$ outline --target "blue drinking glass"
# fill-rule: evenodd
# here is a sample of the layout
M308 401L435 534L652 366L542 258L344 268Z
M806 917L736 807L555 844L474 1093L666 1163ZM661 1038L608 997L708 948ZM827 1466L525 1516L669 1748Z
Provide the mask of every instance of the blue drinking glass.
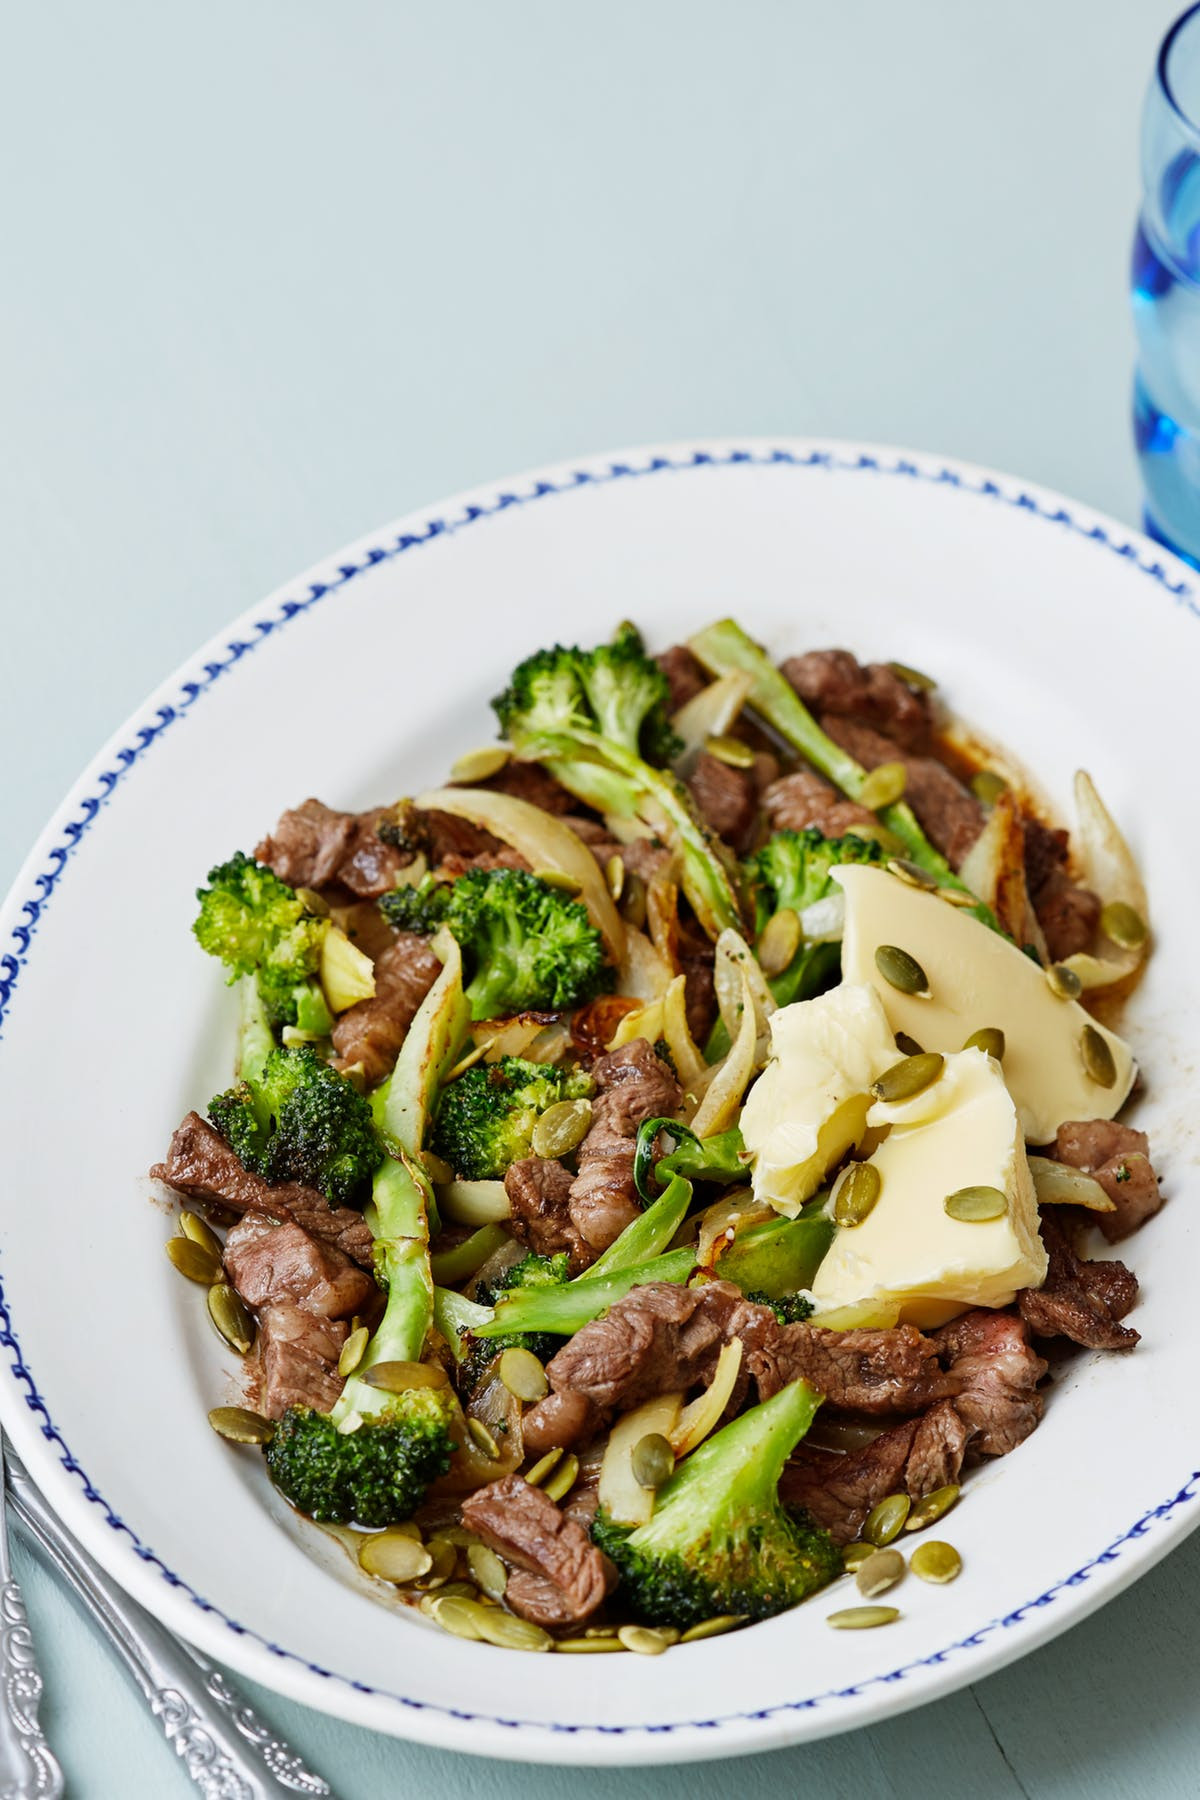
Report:
M1138 348L1133 404L1135 438L1145 495L1145 524L1149 533L1200 567L1200 2L1179 18L1163 41L1144 107L1141 148L1143 199L1132 254L1131 289Z

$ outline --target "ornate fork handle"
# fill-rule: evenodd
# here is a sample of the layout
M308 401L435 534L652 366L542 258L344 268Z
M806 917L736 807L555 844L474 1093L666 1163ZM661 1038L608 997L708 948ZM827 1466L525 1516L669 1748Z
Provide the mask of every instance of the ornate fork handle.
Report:
M331 1788L259 1717L216 1667L174 1638L119 1588L68 1535L9 1447L7 1451L8 1499L19 1525L66 1579L114 1646L197 1789L208 1800L279 1800L298 1795L333 1797ZM57 1797L61 1789L38 1789L27 1793ZM25 1800L24 1792L13 1790L13 1800ZM0 1787L0 1800L9 1800L6 1791Z
M0 1590L0 1683L3 1689L3 1716L0 1720L0 1800L59 1800L65 1788L61 1768L50 1750L37 1718L43 1687L20 1588L10 1577L6 1543L0 1541L0 1571L4 1578ZM0 1540L4 1537L3 1522L0 1518Z

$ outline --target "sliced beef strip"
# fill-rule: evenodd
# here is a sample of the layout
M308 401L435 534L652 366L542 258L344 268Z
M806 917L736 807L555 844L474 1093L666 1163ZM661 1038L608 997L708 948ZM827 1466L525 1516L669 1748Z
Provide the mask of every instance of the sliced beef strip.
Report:
M462 1505L463 1524L515 1567L506 1587L506 1601L516 1613L546 1628L582 1623L596 1611L616 1584L617 1572L577 1520L565 1516L545 1492L512 1473L468 1495Z
M528 863L519 853L503 845L497 852L485 851L469 856L450 851L440 859L436 866L437 877L444 881L451 881L464 874L475 871L489 872L504 869L528 869Z
M805 1511L842 1546L857 1537L870 1511L881 1500L903 1488L905 1467L919 1422L907 1420L887 1430L862 1449L842 1454L801 1444L785 1466L779 1485L779 1497L788 1509Z
M964 1420L954 1400L947 1399L936 1403L918 1421L905 1470L905 1487L914 1500L958 1481L966 1452L973 1434L973 1428Z
M758 819L759 789L753 770L733 767L704 750L700 753L685 783L701 817L714 832L740 854L747 850L753 838Z
M411 932L402 932L375 962L376 995L343 1011L334 1024L332 1038L337 1056L335 1066L345 1069L361 1063L367 1085L375 1085L390 1073L398 1052L421 1002L442 969L426 938Z
M905 796L930 839L957 870L983 828L984 812L980 802L964 787L944 764L931 757L913 755L897 748L897 742L864 724L826 713L819 722L833 740L869 770L884 762L901 761L906 769Z
M955 1397L955 1409L973 1433L972 1449L983 1455L1003 1455L1024 1440L1037 1426L1045 1406L1037 1387L1048 1366L1030 1346L1025 1321L1008 1313L977 1308L931 1334L959 1389Z
M393 887L396 873L411 860L411 852L385 843L378 835L379 824L390 815L391 809L380 807L358 814L338 812L312 797L297 808L284 813L275 828L257 847L254 855L291 886L318 889L341 886L360 898L378 897Z
M621 1047L598 1058L590 1069L599 1094L593 1105L593 1128L598 1123L619 1135L635 1137L638 1129L650 1117L672 1117L678 1110L681 1096L678 1082L669 1068L655 1053L652 1045L645 1038L636 1038Z
M264 1415L277 1420L290 1405L303 1405L327 1414L338 1398L344 1384L335 1367L349 1330L345 1321L322 1318L290 1301L282 1300L264 1307L259 1316L258 1352L262 1377L260 1403Z
M898 746L919 752L928 746L932 726L930 699L926 693L914 693L888 666L880 664L861 665L848 651L837 649L814 651L786 660L780 670L811 711L860 720L881 730Z
M556 816L569 815L580 802L540 764L509 759L500 770L486 779L470 785L513 796Z
M331 1244L351 1259L369 1269L373 1261L373 1238L361 1215L346 1207L332 1207L322 1193L298 1183L286 1182L273 1185L246 1170L220 1134L194 1111L188 1114L172 1137L166 1160L152 1168L149 1174L187 1197L220 1203L238 1213L253 1212L295 1222L324 1244Z
M1040 1227L1049 1258L1047 1278L1041 1288L1024 1290L1019 1297L1019 1311L1035 1338L1065 1337L1082 1346L1094 1349L1129 1350L1140 1340L1138 1331L1119 1322L1137 1301L1138 1279L1120 1262L1096 1262L1081 1260L1076 1254L1063 1227L1055 1218L1044 1215Z
M1022 819L1027 890L1052 959L1057 960L1087 950L1094 936L1100 912L1100 901L1094 893L1072 881L1067 871L1068 837L1065 830L1048 827L1035 817L1028 816Z
M654 659L667 677L669 688L668 710L673 715L708 685L711 679L689 648L684 645L674 645Z
M961 1382L941 1367L937 1342L910 1325L874 1330L829 1331L804 1323L780 1326L769 1308L745 1303L730 1323L730 1334L743 1338L747 1367L757 1385L760 1400L769 1398L797 1378L803 1378L835 1408L874 1415L912 1413L958 1393Z
M569 1193L570 1220L575 1231L588 1247L589 1262L610 1246L627 1226L634 1222L641 1210L636 1194L634 1175L635 1140L592 1125L580 1148L578 1174L573 1178Z
M1145 1133L1111 1120L1072 1121L1059 1126L1054 1150L1058 1160L1093 1176L1116 1206L1116 1212L1092 1214L1092 1219L1110 1244L1120 1241L1160 1210L1163 1200L1149 1156L1149 1142Z
M245 1303L255 1311L279 1300L290 1301L319 1317L347 1319L365 1306L375 1290L370 1276L330 1244L322 1244L293 1220L277 1224L262 1214L248 1213L228 1232L222 1257L229 1280Z
M575 1276L591 1265L596 1253L574 1226L570 1206L570 1193L575 1176L560 1161L531 1156L514 1162L507 1170L504 1183L511 1210L509 1226L514 1236L530 1250L546 1257L566 1251L570 1257L570 1273Z
M597 1253L607 1248L640 1213L633 1175L635 1141L638 1128L649 1118L674 1116L682 1102L679 1084L645 1039L638 1039L597 1059L591 1070L598 1090L589 1131L578 1148L578 1170L569 1195L571 1221L580 1238Z
M859 826L876 824L874 817L867 809L843 797L815 771L802 769L772 782L764 792L763 803L772 829L802 831L813 827L828 837L841 837Z
M628 874L635 874L648 883L665 870L672 860L673 853L668 846L651 838L642 837L623 843L606 836L598 839L590 839L588 846L602 868L606 868L613 855L620 855Z

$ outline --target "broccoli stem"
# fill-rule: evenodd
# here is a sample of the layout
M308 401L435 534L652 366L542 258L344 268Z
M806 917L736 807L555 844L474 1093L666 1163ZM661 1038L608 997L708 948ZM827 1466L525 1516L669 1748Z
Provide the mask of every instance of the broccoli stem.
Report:
M240 1019L236 1065L236 1073L241 1080L251 1084L261 1079L267 1060L277 1046L255 975L249 975L239 978L238 989Z

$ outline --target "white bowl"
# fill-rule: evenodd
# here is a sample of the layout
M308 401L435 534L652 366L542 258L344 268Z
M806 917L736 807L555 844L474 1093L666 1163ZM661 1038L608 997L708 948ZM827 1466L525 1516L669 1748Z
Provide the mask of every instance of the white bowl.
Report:
M862 1724L977 1679L1076 1622L1147 1569L1200 1519L1193 1370L1200 1358L1192 1111L1197 1009L1195 907L1200 865L1191 819L1199 614L1191 572L1136 534L1039 488L938 459L890 450L784 441L645 449L542 472L455 499L373 534L267 599L166 682L87 771L36 845L0 920L0 1269L5 1357L0 1414L32 1473L89 1550L165 1623L248 1676L351 1721L455 1749L524 1759L587 1763L673 1761L768 1748ZM905 1585L902 1621L882 1632L834 1633L823 1622L842 1589L754 1629L654 1658L532 1658L458 1640L373 1595L335 1542L295 1520L267 1484L259 1458L218 1441L204 1414L236 1393L236 1365L209 1327L200 1290L175 1277L161 1249L170 1227L143 1176L185 1111L227 1083L233 1028L230 998L189 936L193 890L211 863L255 842L282 809L312 793L350 808L417 790L494 732L487 702L522 655L557 638L591 640L632 615L657 648L729 611L779 653L835 643L933 670L958 712L1015 748L1065 809L1074 767L1086 765L1129 832L1149 879L1158 949L1126 1023L1146 1075L1136 1121L1148 1129L1171 1202L1126 1250L1144 1285L1133 1356L1081 1356L1055 1381L1044 1425L1017 1453L977 1474L949 1532L967 1565L950 1589Z

